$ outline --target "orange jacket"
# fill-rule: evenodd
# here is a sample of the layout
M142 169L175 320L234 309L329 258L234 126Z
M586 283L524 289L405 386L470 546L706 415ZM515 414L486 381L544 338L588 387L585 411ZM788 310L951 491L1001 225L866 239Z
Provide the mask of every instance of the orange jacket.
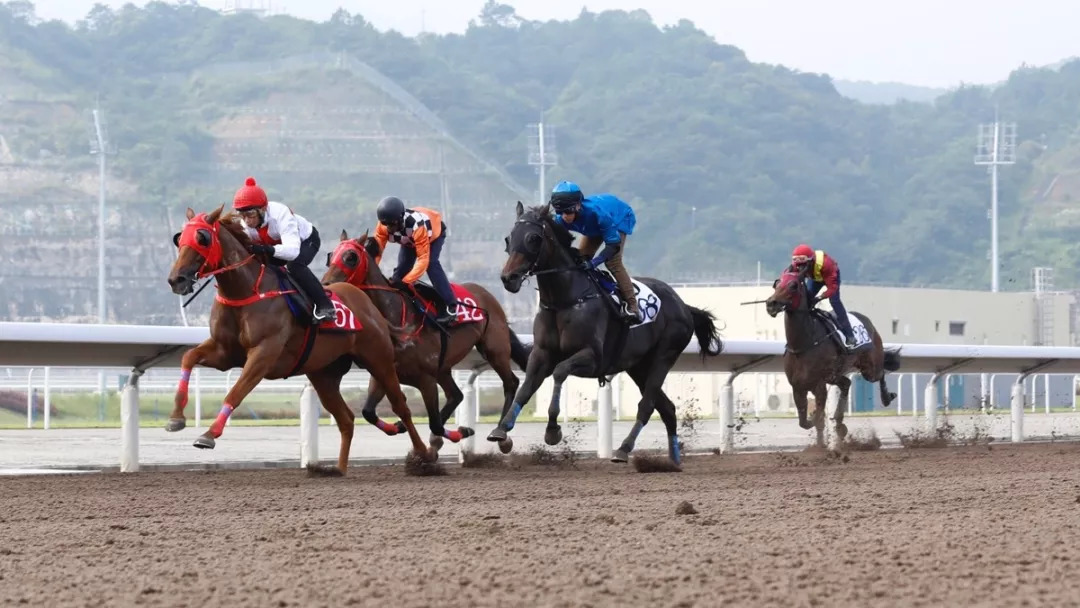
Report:
M381 223L377 225L374 236L379 246L379 254L375 262L379 263L383 251L388 242L395 242L402 246L415 248L416 253L416 261L413 268L403 279L404 283L412 284L421 278L427 270L430 260L430 246L432 242L440 237L442 233L442 221L441 216L437 211L422 207L406 208L402 229L391 232Z

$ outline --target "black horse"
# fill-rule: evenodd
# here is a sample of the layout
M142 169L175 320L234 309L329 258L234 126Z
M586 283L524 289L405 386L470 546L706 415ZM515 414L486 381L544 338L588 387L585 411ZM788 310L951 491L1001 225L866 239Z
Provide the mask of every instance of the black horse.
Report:
M720 355L722 344L711 313L685 304L669 285L649 277L635 280L643 320L630 327L617 314L614 281L599 272L582 270L578 251L572 248L573 237L566 228L555 222L547 205L526 210L518 201L516 223L506 240L508 257L500 277L506 290L517 294L526 276L537 275L541 309L533 321L534 344L526 368L526 376L510 407L504 407L500 423L487 439L498 442L504 454L513 448L507 436L521 410L545 378L553 375L554 385L544 442L555 446L563 437L558 423L560 390L568 375L600 379L601 384L610 376L626 370L642 393L635 425L612 458L612 462L627 462L639 433L657 408L667 429L669 455L675 466L681 463L675 406L661 389L665 378L696 334L703 357Z

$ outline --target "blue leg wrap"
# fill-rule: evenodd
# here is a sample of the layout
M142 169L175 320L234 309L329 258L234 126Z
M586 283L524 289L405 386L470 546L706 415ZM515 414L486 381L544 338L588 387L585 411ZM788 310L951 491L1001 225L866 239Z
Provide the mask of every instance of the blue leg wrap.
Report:
M511 430L515 427L516 420L520 413L524 405L514 402L507 416L504 426L507 431Z

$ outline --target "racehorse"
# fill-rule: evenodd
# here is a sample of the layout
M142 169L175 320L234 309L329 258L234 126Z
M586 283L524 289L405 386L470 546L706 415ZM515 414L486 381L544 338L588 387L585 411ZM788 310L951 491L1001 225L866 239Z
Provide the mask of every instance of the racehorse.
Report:
M856 341L856 347L849 353L843 341L843 335L837 327L834 313L813 309L805 274L787 270L774 283L774 292L765 302L767 312L772 318L784 310L786 343L784 358L785 372L792 390L802 429L817 428L817 446L824 447L824 420L828 383L840 388L840 395L834 418L837 436L841 441L847 436L847 428L843 422L851 381L846 374L853 369L859 371L865 380L879 384L883 406L889 406L897 395L888 391L885 379L886 373L900 369L899 349L885 350L879 333L867 317L859 313L848 313ZM813 392L816 405L813 422L808 421L808 392Z
M474 434L474 429L463 427L447 431L444 426L464 397L453 378L452 368L475 348L499 376L503 384L505 404L509 405L520 382L511 369L511 360L524 371L530 351L510 328L504 311L496 298L480 285L473 283L451 285L459 302L456 325L447 330L438 326L428 315L444 306L431 286L417 284L410 294L391 286L375 261L379 254L378 242L366 233L351 240L343 229L336 249L327 258L328 268L322 279L323 283L345 282L366 291L380 312L392 323L405 328L411 339L400 343L396 355L397 374L402 383L417 388L422 395L429 418L432 450L436 455L444 436L455 443ZM375 407L385 394L373 377L370 383L362 414L367 421L389 435L396 435L401 429L378 418ZM438 386L443 388L447 401L440 412L438 406ZM412 303L414 298L420 298L426 310L422 313Z
M180 250L167 279L174 293L184 295L191 293L198 278L216 276L218 292L210 314L210 338L183 354L181 379L166 430L173 433L186 427L184 409L188 400L188 385L191 369L198 364L223 371L242 366L242 373L225 398L224 405L210 429L194 441L195 448L213 449L230 415L263 378L276 379L305 373L322 404L336 420L341 439L337 469L322 469L322 473L346 473L355 417L340 393L340 381L354 363L370 372L388 394L395 413L401 418L409 434L416 454L424 461L431 458L413 423L394 368L394 336L388 323L364 292L348 284L337 284L327 288L337 314L316 327L311 324L309 296L290 286L284 271L260 262L248 250L251 242L233 214L222 215L223 205L209 214L198 214L187 208L187 222L173 240ZM290 301L290 296L299 299L300 306Z
M668 434L668 456L677 468L681 463L675 406L662 390L663 382L693 337L697 337L702 358L719 355L723 346L712 313L686 304L669 285L652 278L634 279L643 321L629 327L618 316L615 284L609 275L583 269L570 232L553 219L548 205L526 209L518 201L516 209L517 219L506 241L507 258L500 277L507 291L517 294L525 278L536 275L540 296L540 309L534 319L533 347L528 360L525 378L510 408L504 408L500 422L487 438L498 443L504 453L513 448L507 436L522 409L548 375L555 379L544 442L555 446L563 437L558 424L560 389L568 376L599 378L602 386L608 377L626 370L642 393L634 426L612 457L612 462L627 462L639 433L657 409Z

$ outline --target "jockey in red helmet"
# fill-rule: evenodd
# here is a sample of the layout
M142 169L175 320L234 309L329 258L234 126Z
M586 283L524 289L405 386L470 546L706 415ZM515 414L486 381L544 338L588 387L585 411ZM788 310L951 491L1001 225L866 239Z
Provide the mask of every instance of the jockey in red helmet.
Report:
M838 265L834 259L821 250L814 250L806 244L799 244L792 253L792 263L789 269L800 273L807 280L812 307L822 300L828 299L835 315L839 328L844 334L847 348L854 348L855 339L848 315L840 297L840 273ZM827 288L820 297L816 297L817 292L823 287Z
M236 191L233 204L234 208L242 218L245 230L253 243L250 249L251 253L265 255L276 265L284 265L297 284L314 300L313 318L317 321L332 318L336 312L320 282L310 270L309 265L317 254L321 244L318 231L307 219L295 213L287 206L279 202L269 201L264 190L256 184L254 178L248 177L244 186Z

